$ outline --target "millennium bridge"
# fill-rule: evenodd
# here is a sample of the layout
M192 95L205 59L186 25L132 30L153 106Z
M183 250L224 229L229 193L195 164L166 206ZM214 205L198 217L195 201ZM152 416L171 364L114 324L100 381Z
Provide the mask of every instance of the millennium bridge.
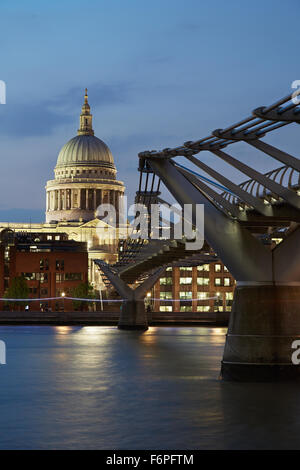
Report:
M167 207L171 205L161 198L161 184L165 187L181 207L203 205L205 213L204 236L205 241L202 247L186 249L187 239L130 239L125 242L119 261L111 267L101 261L96 261L107 281L111 283L124 300L119 323L119 328L146 329L148 325L144 304L145 293L151 288L167 265L179 260L187 259L199 264L212 262L218 256L227 267L237 282L221 368L222 378L226 380L255 381L300 379L300 368L291 362L293 340L300 338L300 159L262 140L274 131L295 123L300 124L300 109L297 96L300 92L295 92L268 106L255 109L248 117L224 129L217 129L208 136L198 140L186 142L180 146L159 151L145 151L138 154L140 178L136 201L146 206L149 216L151 203ZM238 142L259 150L262 159L272 157L277 169L263 173L228 153L227 149ZM236 183L227 177L216 167L209 166L201 160L201 151L209 151L219 159L245 175L244 183ZM185 215L192 227L196 227L196 209ZM280 243L271 243L272 238L280 239ZM175 157L181 157L180 164Z

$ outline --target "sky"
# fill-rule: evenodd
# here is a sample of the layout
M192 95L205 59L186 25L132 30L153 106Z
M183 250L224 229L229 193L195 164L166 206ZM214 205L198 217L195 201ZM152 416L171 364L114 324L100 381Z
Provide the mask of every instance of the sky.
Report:
M0 104L0 221L44 221L46 181L53 178L53 171L60 148L77 133L84 88L88 88L95 135L105 141L112 151L118 171L118 179L124 181L130 201L137 187L138 152L148 150L177 146L188 140L196 140L206 136L214 129L225 127L249 115L258 106L267 105L291 92L291 82L300 79L299 58L299 0L213 0L51 0L0 0L0 80L5 81L7 89L6 104ZM267 140L298 157L299 128L295 125L275 133ZM257 168L266 171L275 165L256 150L236 144L230 153ZM203 161L216 166L230 177L230 170L211 156L203 152Z

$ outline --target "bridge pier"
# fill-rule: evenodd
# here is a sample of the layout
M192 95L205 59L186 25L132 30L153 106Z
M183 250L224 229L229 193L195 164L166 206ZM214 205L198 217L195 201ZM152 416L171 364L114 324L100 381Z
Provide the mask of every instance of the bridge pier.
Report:
M300 339L300 286L283 286L261 285L259 286L238 286L236 289L221 368L221 377L226 381L258 382L300 380L300 366L294 365L291 358L294 351L292 347L293 340Z
M123 302L121 309L118 325L118 329L135 330L148 330L148 320L144 301L147 291L152 288L155 283L165 269L163 266L150 274L139 286L134 289L128 286L120 277L116 272L114 272L108 264L101 260L95 260L95 262L106 276L122 298Z
M147 314L145 309L144 300L124 300L121 310L118 326L119 329L134 330L144 330L144 331L148 329L148 325Z

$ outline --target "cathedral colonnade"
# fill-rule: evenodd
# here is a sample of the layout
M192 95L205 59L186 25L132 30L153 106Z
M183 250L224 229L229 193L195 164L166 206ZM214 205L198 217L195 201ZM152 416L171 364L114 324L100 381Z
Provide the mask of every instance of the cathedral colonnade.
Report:
M69 186L56 188L55 186L52 188L48 186L46 200L46 212L50 215L51 212L62 211L70 211L79 209L81 210L96 211L99 205L104 204L110 204L115 207L116 213L118 215L120 204L120 198L124 192L114 188L104 188L101 184L101 189L90 187L71 187ZM68 217L65 218L69 219L68 214L64 214Z

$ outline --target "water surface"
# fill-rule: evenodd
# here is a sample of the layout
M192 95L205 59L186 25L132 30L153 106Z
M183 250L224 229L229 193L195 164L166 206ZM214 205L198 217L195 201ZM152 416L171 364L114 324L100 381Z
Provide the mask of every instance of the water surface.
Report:
M218 378L226 331L219 328L181 327L154 327L143 333L120 331L113 327L0 327L0 338L7 343L7 366L0 366L0 449L232 449L279 449L300 447L300 391L298 384L253 384L223 383Z

